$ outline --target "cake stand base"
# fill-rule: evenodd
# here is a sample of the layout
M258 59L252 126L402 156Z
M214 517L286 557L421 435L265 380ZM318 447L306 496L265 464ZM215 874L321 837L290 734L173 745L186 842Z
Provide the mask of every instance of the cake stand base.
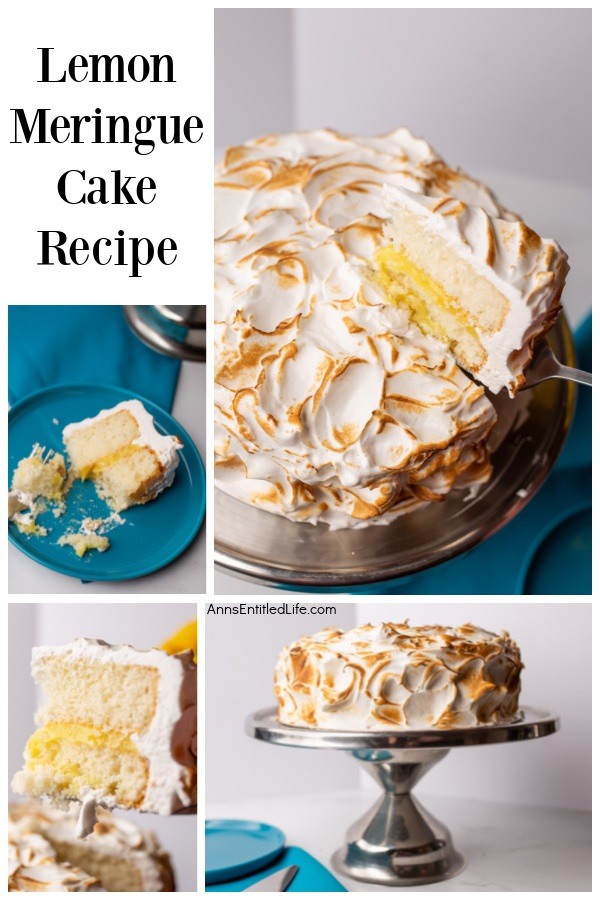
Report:
M547 712L524 707L515 721L507 724L456 728L445 730L408 730L389 732L355 732L287 726L278 722L275 708L263 709L248 717L245 723L246 733L255 739L282 746L346 751L374 778L383 791L381 799L347 831L346 844L335 853L332 860L334 868L342 875L355 880L388 886L409 887L442 881L457 875L465 865L465 859L455 850L449 830L427 812L412 795L412 790L422 777L452 749L522 741L554 734L559 726L558 717Z
M447 754L447 750L424 750L354 751L350 753L372 775L385 792L380 800L347 831L346 845L335 853L332 861L335 869L343 875L357 880L391 886L414 886L445 880L457 874L464 868L465 859L455 850L449 830L431 815L411 794L412 788L433 765Z

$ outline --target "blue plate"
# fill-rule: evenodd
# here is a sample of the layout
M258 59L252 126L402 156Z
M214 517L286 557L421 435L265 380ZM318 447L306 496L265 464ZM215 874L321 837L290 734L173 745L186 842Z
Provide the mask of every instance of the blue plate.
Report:
M213 819L205 821L205 883L210 884L228 881L253 873L265 868L282 852L285 842L285 836L281 831L273 826L257 822L244 820L222 820Z
M258 872L230 881L212 885L205 884L205 892L241 892L272 874L293 865L297 866L298 870L291 883L285 893L340 892L346 892L346 888L316 859L298 847L287 846L275 862Z
M196 535L204 518L206 499L205 472L200 456L191 438L169 414L143 397L121 387L81 384L56 386L35 393L16 404L9 412L9 479L20 460L30 454L34 442L56 451L63 451L62 430L68 423L80 421L127 399L139 399L153 417L158 432L178 435L183 444L173 486L146 505L131 507L120 514L126 523L109 531L110 549L104 553L90 551L80 560L71 548L58 546L57 541L68 529L77 530L84 516L105 518L112 511L97 495L91 482L76 482L67 497L67 512L57 519L50 510L38 515L37 522L49 529L46 537L27 536L20 533L14 524L9 525L9 540L31 558L54 571L86 581L119 581L140 577L166 566L184 551Z
M586 595L592 593L591 569L592 545L592 507L586 506L578 510L572 510L567 514L551 523L543 533L524 565L521 583L521 593L526 594L561 594Z

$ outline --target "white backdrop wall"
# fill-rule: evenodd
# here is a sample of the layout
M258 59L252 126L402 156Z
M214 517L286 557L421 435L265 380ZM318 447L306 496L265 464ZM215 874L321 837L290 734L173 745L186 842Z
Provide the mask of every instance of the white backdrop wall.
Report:
M240 9L215 10L215 49L216 147L220 147L271 131L327 126L372 135L404 124L428 139L448 161L474 171L494 169L591 184L591 9Z
M352 761L336 753L315 755L310 751L277 747L250 739L244 733L244 720L250 713L275 704L273 689L273 673L277 654L285 646L301 635L314 633L327 625L338 624L346 629L354 626L354 605L337 602L337 598L299 597L302 604L325 603L336 607L337 614L324 616L260 615L254 616L206 615L206 803L248 798L262 798L352 787L358 785L358 773ZM297 597L293 596L275 602L294 602Z
M111 643L129 643L139 649L160 645L170 634L187 621L196 617L196 604L191 604L84 603L9 604L8 677L9 699L8 780L21 766L23 748L34 727L34 716L36 705L36 691L30 672L31 647L41 645L64 644L78 637L100 638ZM195 891L197 884L196 874L197 862L196 817L187 815L166 817L119 811L118 815L131 819L140 827L154 832L171 855L174 865L179 891ZM15 798L9 789L9 798Z

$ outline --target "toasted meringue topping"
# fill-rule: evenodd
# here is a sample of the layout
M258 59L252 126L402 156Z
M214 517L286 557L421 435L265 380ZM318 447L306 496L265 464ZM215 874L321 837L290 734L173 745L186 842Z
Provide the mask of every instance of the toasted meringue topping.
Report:
M88 866L95 867L93 860L100 860L104 867L111 860L115 866L123 861L136 871L141 890L161 892L173 888L168 857L152 833L140 829L131 821L114 816L103 809L98 809L98 820L91 835L82 843L76 836L77 814L60 812L48 806L31 801L9 804L9 834L12 847L16 847L21 864L27 863L28 877L45 878L51 873L53 877L45 890L66 890L57 886L59 876L69 884L73 883L73 873L78 873L83 886L67 890L104 890L98 881L67 861L70 856L80 860L84 846ZM40 863L54 869L39 869ZM13 890L31 890L27 886Z
M331 626L310 637L303 637L284 649L279 655L275 671L275 691L279 706L279 721L288 725L348 731L444 729L511 722L518 716L521 662L519 649L505 631L497 635L469 624L458 627L425 626L385 623L377 626L365 625L345 633L340 629Z
M441 345L410 324L406 312L387 305L367 277L366 266L386 240L382 227L388 215L383 202L383 185L390 184L435 197L452 195L507 220L514 219L481 183L448 168L428 145L401 128L385 137L368 139L350 138L329 131L269 136L229 150L217 171L216 192L215 332L216 348L216 482L222 490L244 501L299 521L324 522L333 528L361 526L371 522L386 522L426 501L442 499L457 481L465 486L483 483L491 473L484 443L496 417L482 390L463 374Z

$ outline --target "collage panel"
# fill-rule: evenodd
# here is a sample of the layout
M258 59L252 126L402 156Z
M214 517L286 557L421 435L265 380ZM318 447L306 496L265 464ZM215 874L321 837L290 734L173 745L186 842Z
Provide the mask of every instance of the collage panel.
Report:
M206 684L220 687L206 695L206 891L372 892L411 889L438 891L587 891L591 889L591 641L584 639L570 663L569 679L555 662L563 656L565 620L580 636L591 634L591 605L586 603L531 604L367 600L354 602L318 599L293 603L208 603L206 617Z
M215 10L215 534L216 595L322 591L415 595L589 595L591 591L591 399L590 10L274 9L223 8ZM462 55L443 73L449 84L440 91L440 70L424 66L418 38L397 53L397 35L428 35L430 59L445 59L448 44L486 46L475 78L472 55ZM509 47L513 66L495 65ZM314 59L328 60L326 78Z
M195 892L198 888L197 873L198 845L196 808L197 700L196 603L73 602L11 603L8 610L9 650L8 663L9 891Z
M206 539L203 525L206 501L205 459L206 447L206 306L165 306L49 305L8 307L8 385L10 405L8 429L9 499L9 594L124 593L202 594L206 589Z

